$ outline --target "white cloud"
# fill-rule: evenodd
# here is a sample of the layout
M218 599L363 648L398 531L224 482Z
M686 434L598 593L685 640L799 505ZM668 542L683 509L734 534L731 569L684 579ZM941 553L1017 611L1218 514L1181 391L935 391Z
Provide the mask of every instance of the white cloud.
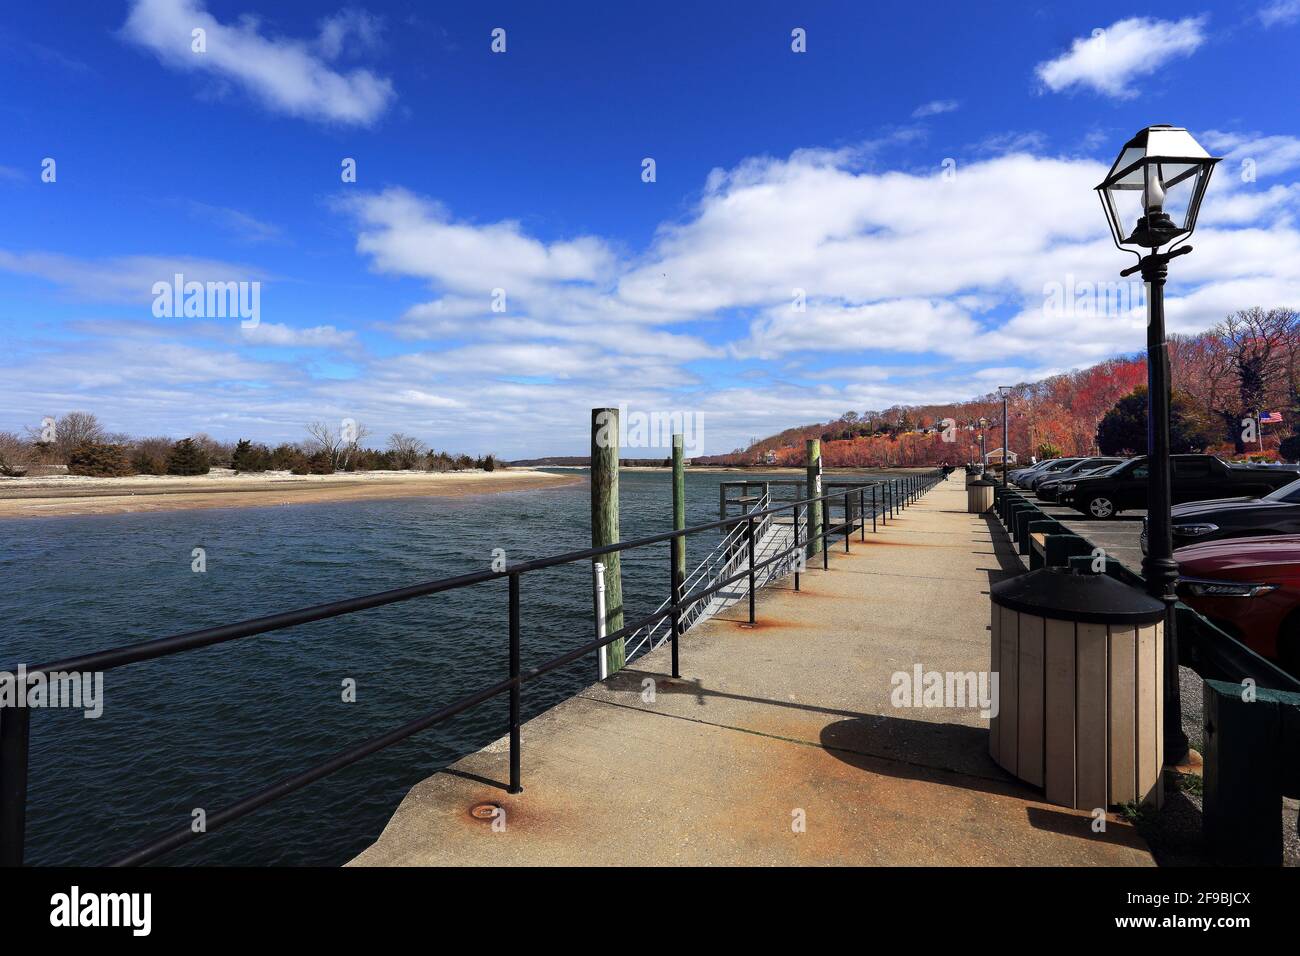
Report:
M256 19L247 16L234 25L222 23L206 11L202 0L134 0L122 31L127 38L153 52L163 64L177 70L205 73L238 83L272 111L315 120L363 126L373 125L394 98L391 82L362 68L340 73L326 64L323 57L339 55L349 37L359 37L366 43L377 29L369 17L354 11L323 22L321 38L312 42L264 36ZM206 52L194 52L192 33L196 29L206 30Z
M1224 153L1226 171L1239 177L1249 168L1258 177L1276 176L1300 167L1300 138L1288 135L1265 135L1258 133L1233 133L1216 130L1209 130L1201 135L1202 143L1210 150Z
M939 99L930 101L917 107L912 114L912 118L922 118L956 111L960 105L957 100L947 99Z
M157 282L173 282L177 273L183 274L187 282L265 281L266 275L262 270L247 265L193 257L172 257L140 255L90 259L43 252L15 253L0 249L0 270L34 276L59 285L76 298L102 302L131 303L151 303L154 297L152 287Z
M370 52L380 49L384 20L358 8L348 8L320 21L320 35L316 45L326 59L335 59L348 52L349 42L357 52Z
M1101 94L1118 98L1130 98L1138 94L1131 84L1135 78L1153 73L1171 59L1190 55L1204 43L1206 16L1196 16L1173 21L1139 17L1121 20L1086 37L1074 39L1069 51L1054 59L1037 64L1035 72L1042 83L1054 93L1078 86L1090 88Z
M302 423L324 417L358 419L382 434L407 430L439 446L506 454L581 453L589 408L607 404L705 413L707 453L728 451L751 436L857 409L968 398L1005 383L1094 362L1144 344L1142 309L1062 316L1047 309L1047 284L1114 283L1132 260L1113 249L1093 188L1105 172L1099 161L1019 152L962 160L953 179L865 164L860 150L844 149L756 159L710 174L698 201L636 253L598 236L539 237L514 220L477 223L405 190L355 195L339 205L356 223L358 252L378 274L425 284L391 315L373 315L405 341L370 350L340 325L271 325L251 338L220 322L73 329L87 342L110 338L109 367L96 370L90 345L51 341L32 346L19 377L0 375L0 429L72 405L50 382L85 385L74 407L91 406L137 430L206 428L221 437L300 438ZM1212 134L1230 156L1249 149L1273 178L1249 185L1220 174L1212 181L1191 255L1171 266L1167 315L1174 331L1202 330L1238 307L1300 304L1300 234L1292 221L1300 184L1291 181L1288 138L1223 132ZM119 301L145 298L151 280L168 277L175 260L139 258L104 260L0 252L0 268L45 277L81 294ZM242 354L258 344L328 348L316 362L255 362ZM211 362L186 352L156 350L140 336L181 336ZM490 293L496 286L508 289L508 310L492 312ZM153 381L145 368L155 352L170 370ZM185 385L225 373L220 389ZM792 309L795 288L806 292L806 312Z
M1258 16L1262 24L1267 27L1290 24L1300 19L1300 0L1276 0L1267 4L1259 10Z
M371 257L377 271L426 278L438 288L478 296L485 306L490 306L492 289L505 289L507 296L524 295L549 282L594 282L609 270L615 260L611 251L600 239L584 237L547 244L524 234L518 222L506 221L481 226L453 220L440 204L420 198L405 190L396 188L346 200L340 204L355 214L361 225L356 251Z
M332 348L350 346L355 340L355 332L348 330L340 330L331 325L324 325L305 328L294 328L283 324L260 322L257 326L245 327L241 324L240 333L248 344L285 347Z

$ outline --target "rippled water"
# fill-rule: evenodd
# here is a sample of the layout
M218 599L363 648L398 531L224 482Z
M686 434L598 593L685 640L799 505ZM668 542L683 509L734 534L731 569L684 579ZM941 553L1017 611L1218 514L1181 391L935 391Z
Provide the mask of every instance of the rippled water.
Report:
M188 826L195 807L212 813L288 774L310 768L340 750L448 704L507 675L507 582L498 581L110 671L105 677L105 714L91 721L78 711L48 710L33 712L26 860L37 865L105 863L169 830ZM489 567L493 548L504 548L511 562L589 547L589 487L586 481L561 487L477 496L0 521L0 612L6 625L0 639L0 664L44 661ZM501 735L505 729L507 700L502 696L325 778L163 858L170 864L340 864L372 843L407 789L428 774ZM522 663L535 666L592 638L590 563L581 562L522 577ZM670 480L666 473L625 472L621 477L621 524L625 540L671 529ZM627 621L651 613L667 593L666 544L625 554L623 568ZM596 679L594 655L525 686L525 719L554 704ZM720 474L687 474L688 525L716 520ZM691 567L717 542L708 533L690 541ZM191 550L206 549L207 572L191 571ZM349 677L357 683L357 702L342 703L342 682Z

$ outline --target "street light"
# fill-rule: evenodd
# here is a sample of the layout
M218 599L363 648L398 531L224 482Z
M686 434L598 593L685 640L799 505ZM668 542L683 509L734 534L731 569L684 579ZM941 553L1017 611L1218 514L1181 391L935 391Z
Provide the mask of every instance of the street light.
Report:
M1184 128L1160 125L1144 128L1126 144L1098 190L1116 247L1137 255L1138 263L1120 273L1124 277L1140 271L1147 288L1148 310L1147 346L1149 414L1148 419L1148 552L1141 565L1149 594L1165 603L1164 756L1166 765L1178 765L1186 759L1189 743L1182 730L1178 672L1178 646L1174 608L1179 567L1172 557L1169 405L1170 387L1164 323L1164 288L1169 260L1192 251L1190 246L1170 247L1192 234L1208 182L1218 158L1211 157Z
M978 421L980 432L979 436L981 448L981 472L982 476L987 470L988 466L986 444L986 435L988 424L988 420L984 417L980 417Z
M1008 450L1009 446L1008 431L1008 400L1013 387L1009 386L999 386L998 390L1003 400L1003 432L1002 483L1003 491L1008 488Z

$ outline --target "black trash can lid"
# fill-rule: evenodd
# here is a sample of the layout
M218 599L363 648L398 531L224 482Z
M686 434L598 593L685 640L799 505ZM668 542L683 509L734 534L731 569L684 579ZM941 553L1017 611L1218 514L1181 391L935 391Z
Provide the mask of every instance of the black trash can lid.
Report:
M1139 590L1123 583L1108 575L1079 575L1057 568L1042 568L996 584L989 590L994 604L1022 613L1053 619L1089 623L1132 625L1150 624L1162 619L1165 612L1164 604Z
M968 482L967 483L967 487L978 486L986 487L991 486L997 486L1000 482L984 478L979 478Z

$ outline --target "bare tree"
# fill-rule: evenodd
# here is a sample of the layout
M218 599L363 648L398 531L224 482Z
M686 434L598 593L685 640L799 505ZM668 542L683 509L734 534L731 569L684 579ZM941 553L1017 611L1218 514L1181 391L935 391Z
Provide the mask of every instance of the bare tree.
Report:
M361 422L350 422L348 426L340 431L344 441L340 453L340 457L337 463L337 468L347 470L354 460L360 458L361 446L362 441L371 434L370 429Z
M362 440L370 434L369 429L362 424L348 420L336 430L326 423L318 421L309 424L305 427L309 437L306 443L306 450L309 455L323 451L328 454L335 470L344 470L360 450Z
M395 433L389 436L387 444L393 455L394 467L400 470L413 469L428 450L427 445L418 438L402 433Z
M0 475L19 477L25 474L35 459L34 451L31 444L18 435L10 432L0 432Z
M65 414L54 421L52 427L27 428L29 438L32 442L49 448L58 463L66 464L72 451L83 444L90 443L99 444L107 442L108 437L103 427L96 416L88 412L74 411Z

